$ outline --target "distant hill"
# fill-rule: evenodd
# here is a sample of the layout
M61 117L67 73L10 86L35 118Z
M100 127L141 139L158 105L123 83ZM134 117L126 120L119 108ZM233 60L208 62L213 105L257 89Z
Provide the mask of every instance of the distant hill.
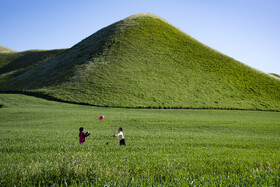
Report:
M0 46L0 53L4 53L9 52L7 53L14 52L18 52L14 50L1 45Z
M21 74L30 70L43 63L48 61L53 58L57 55L65 51L65 49L61 49L57 50L58 49L54 50L30 50L21 52L11 51L6 50L2 54L0 51L0 83L11 79ZM0 50L6 48L2 46Z
M129 17L100 30L52 59L0 85L1 91L25 91L44 94L51 97L65 101L89 104L99 106L122 107L174 108L203 108L269 110L280 110L280 81L268 75L243 64L201 43L159 17L151 14L138 14Z

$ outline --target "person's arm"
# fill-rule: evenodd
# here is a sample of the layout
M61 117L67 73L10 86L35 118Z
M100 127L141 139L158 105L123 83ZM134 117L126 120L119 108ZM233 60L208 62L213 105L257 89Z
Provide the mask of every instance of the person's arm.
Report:
M87 132L82 134L84 135L82 136L86 137L90 135L90 133Z
M123 133L121 132L117 133L119 134L113 135L119 139L117 140L121 140L122 138Z
M114 134L113 136L117 137L121 134L119 132L118 134Z

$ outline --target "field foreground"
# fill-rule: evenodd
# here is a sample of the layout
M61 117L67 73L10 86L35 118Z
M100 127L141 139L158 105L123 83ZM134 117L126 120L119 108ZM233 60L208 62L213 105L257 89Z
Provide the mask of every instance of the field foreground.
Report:
M126 186L159 186L218 185L228 186L239 185L280 185L280 112L212 110L169 110L102 108L53 102L28 96L12 94L0 94L0 186L55 185ZM116 139L112 138L112 130L123 126L127 147L120 147ZM81 146L78 142L78 129L82 126L93 133L87 138L85 144ZM106 117L100 122L97 117L102 114Z

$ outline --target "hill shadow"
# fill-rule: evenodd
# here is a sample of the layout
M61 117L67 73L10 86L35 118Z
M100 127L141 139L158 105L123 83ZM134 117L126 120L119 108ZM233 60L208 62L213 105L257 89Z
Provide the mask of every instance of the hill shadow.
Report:
M14 77L31 69L51 59L64 51L63 49L58 49L60 50L49 50L45 51L33 50L28 51L20 52L16 58L6 65L4 67L0 68L0 75L3 74L9 73L13 74L13 78Z

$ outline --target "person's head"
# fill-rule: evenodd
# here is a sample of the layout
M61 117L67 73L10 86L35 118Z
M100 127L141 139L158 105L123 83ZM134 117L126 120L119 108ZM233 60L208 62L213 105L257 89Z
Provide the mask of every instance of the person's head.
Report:
M82 128L81 126L79 129L80 132L83 132L84 130L83 126Z
M124 131L123 130L121 126L118 130L118 132Z

